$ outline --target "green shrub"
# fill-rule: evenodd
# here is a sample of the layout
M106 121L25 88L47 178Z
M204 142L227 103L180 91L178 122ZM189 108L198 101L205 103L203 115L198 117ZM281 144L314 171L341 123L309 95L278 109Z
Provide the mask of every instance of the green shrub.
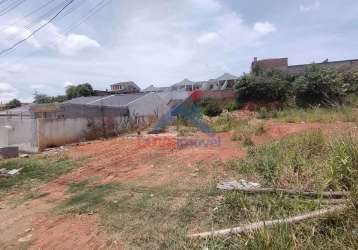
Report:
M237 102L235 101L224 101L223 105L222 106L223 109L228 111L231 112L236 110L239 109L239 106Z
M268 72L262 72L259 74L255 74L253 73L242 76L237 82L235 86L238 100L238 102L258 101L263 102L275 102L275 101L283 103L288 100L292 92L292 86L289 81L288 76L278 71L270 71Z
M206 98L202 100L199 105L203 108L203 113L208 116L211 117L217 116L221 114L223 110L219 102L219 101L216 100L211 98Z
M346 69L342 71L344 86L348 94L353 94L357 95L358 93L358 70L354 69Z
M307 107L312 105L335 106L342 103L344 96L346 96L346 90L343 79L342 75L336 70L327 68L323 68L316 65L311 65L306 68L304 75L297 78L294 84L295 88L296 103L298 106Z

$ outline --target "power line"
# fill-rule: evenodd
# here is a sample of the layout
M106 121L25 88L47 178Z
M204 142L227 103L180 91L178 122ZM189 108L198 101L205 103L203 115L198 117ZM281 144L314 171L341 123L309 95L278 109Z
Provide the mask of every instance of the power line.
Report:
M0 5L2 5L2 4L7 2L9 0L2 0L1 2L0 0Z
M52 8L40 16L38 17L27 25L25 27L26 29L30 29L36 26L41 21L51 16L59 10L63 8L68 2L67 0L65 1L64 1Z
M46 7L53 2L57 0L51 0L42 5L37 8L24 16L24 18L27 18L32 15L36 13Z
M100 2L92 8L89 11L88 15L85 16L80 20L76 23L72 25L68 26L65 29L65 33L67 33L73 30L78 27L84 23L89 19L95 15L102 9L112 1L113 0L103 0Z
M94 16L99 11L111 2L113 0L102 0L102 1L89 10L89 14L81 18L80 21L72 25L67 27L65 34L75 29L79 26L83 24L85 22L90 18ZM11 63L11 64L15 64L25 59L38 53L38 51L34 51L34 52L28 54L18 59ZM62 41L63 39L64 38L60 38L53 42L49 44L52 45L56 44L57 41Z
M35 14L46 7L53 2L57 0L51 0L49 1L37 8L33 10L27 14L22 17L25 19L26 19L34 14ZM19 17L18 19L17 19L13 22L4 27L5 28L0 29L0 33L1 32L8 29L11 26L15 24L19 23L20 19Z
M42 29L50 23L54 21L58 15L59 15L70 5L75 1L73 0L72 0L69 2L58 12L48 21L35 30L29 35L25 38L17 42L8 48L1 51L0 52L0 56L1 56L6 53L14 49L24 42L26 41L33 36Z
M57 18L57 22L58 21L73 13L74 12L82 5L86 3L86 0L84 0L80 2L76 5L72 5L71 8L67 9L67 11L62 13L62 15Z
M11 4L7 6L4 10L0 11L0 17L5 15L19 6L27 0L19 0L19 1L11 3Z

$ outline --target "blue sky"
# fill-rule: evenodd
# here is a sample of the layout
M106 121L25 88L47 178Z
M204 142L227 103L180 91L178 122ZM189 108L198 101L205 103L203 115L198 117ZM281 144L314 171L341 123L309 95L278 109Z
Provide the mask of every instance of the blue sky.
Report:
M97 89L107 89L111 83L132 80L143 88L151 84L159 86L168 86L186 78L193 80L204 80L218 76L226 72L238 75L248 71L253 58L289 57L289 64L296 64L322 61L326 59L335 60L358 58L356 46L358 39L358 2L354 0L272 0L268 1L256 0L247 1L239 0L111 0L99 13L76 28L68 32L66 28L82 19L100 0L75 0L74 5L82 3L75 11L48 26L10 54L0 57L0 101L4 102L15 97L25 101L31 101L34 91L51 95L63 94L67 85L89 82ZM1 14L6 5L0 5L0 49L6 48L27 35L32 30L48 20L39 14L25 18L23 16L48 1L27 0L17 8L5 15ZM48 9L60 4L64 0L53 0Z

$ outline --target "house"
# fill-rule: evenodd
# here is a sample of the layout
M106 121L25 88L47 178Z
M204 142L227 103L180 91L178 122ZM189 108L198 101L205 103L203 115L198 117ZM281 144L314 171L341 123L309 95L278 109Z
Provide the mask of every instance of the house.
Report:
M327 59L320 63L315 63L296 65L288 65L288 58L276 58L259 60L255 56L254 60L251 65L251 70L252 70L257 66L264 70L279 70L287 72L290 74L295 75L299 75L303 73L304 73L306 67L313 64L324 67L339 69L342 68L358 68L358 59L335 61L331 62Z
M201 88L202 84L201 82L194 82L186 78L185 79L173 85L171 88L172 91L193 91Z
M136 93L140 92L140 89L138 85L136 85L133 81L129 81L127 82L122 82L113 84L109 87L111 87L111 91L112 93L121 94L132 93Z
M211 79L205 82L203 82L201 90L221 90L232 89L234 86L237 79L239 79L239 77L230 74L230 73L226 73L222 75L215 79Z

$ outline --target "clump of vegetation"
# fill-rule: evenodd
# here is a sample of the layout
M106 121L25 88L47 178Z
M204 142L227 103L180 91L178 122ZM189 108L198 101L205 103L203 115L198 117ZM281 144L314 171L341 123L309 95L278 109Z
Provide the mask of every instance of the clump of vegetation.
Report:
M291 76L285 73L276 70L266 71L257 66L252 72L241 77L237 82L235 86L239 103L253 102L263 104L269 107L271 103L282 103L277 107L281 108L285 106L295 106L309 108L314 106L329 107L335 107L346 104L352 104L358 93L358 71L351 69L333 69L312 64L306 67L305 71L302 75L296 76ZM265 116L265 112L261 112L261 115Z
M236 88L237 98L239 103L252 101L257 102L278 102L282 103L286 102L290 98L292 91L292 85L289 80L289 76L279 71L264 71L254 70L251 74L247 74L240 78L237 82L235 88Z
M234 129L241 124L235 119L231 113L227 112L223 112L220 116L209 121L209 124L211 128L217 132L226 132L230 131Z
M61 103L71 99L78 97L84 97L91 96L95 93L92 87L89 83L85 83L83 84L68 86L66 89L66 95L50 96L43 94L42 94L35 92L34 96L34 100L33 103L38 104L60 103Z
M214 117L220 115L223 111L223 110L219 102L219 101L216 100L211 98L204 98L199 104L203 109L203 113L208 116L210 117Z
M93 91L94 93L92 86L88 83L83 83L85 84L80 84L76 86L75 85L67 87L66 90L66 96L68 99L72 99L77 97L81 97L84 96L84 97L93 95Z
M7 109L11 109L19 107L22 105L20 101L16 99L14 99L5 104L4 108L5 110Z
M345 136L334 139L326 139L320 130L313 130L276 141L271 143L250 148L247 159L238 162L236 167L241 173L255 175L263 179L266 185L288 185L294 188L302 188L304 187L315 190L354 190L355 184L358 183L358 140L357 136ZM231 167L236 164L231 163Z
M65 101L69 99L67 97L63 95L53 96L49 96L44 94L40 94L36 92L34 95L34 102L32 103L39 104L43 104L56 103L60 103Z
M222 104L222 109L231 112L236 110L240 108L239 107L240 105L236 102L238 101L232 100L230 101L223 101Z
M13 188L21 188L26 189L38 183L46 182L51 180L71 170L75 167L79 165L79 163L72 160L66 156L61 154L62 155L50 156L39 156L31 157L27 159L13 159L0 162L0 169L3 168L10 170L11 169L22 169L19 175L14 176L10 178L0 178L0 192L6 192Z
M352 135L348 136L342 137L334 139L330 144L330 152L328 161L328 165L330 170L328 174L328 184L330 188L335 189L355 190L358 186L358 140Z
M295 93L296 101L297 105L305 107L312 105L335 106L343 104L343 97L347 95L347 90L344 84L343 77L338 71L333 69L327 68L323 68L316 65L312 65L307 67L304 74L296 79L294 83L295 87Z
M314 178L321 178L321 180L312 178L318 170L321 171L326 167L322 165L322 160L327 149L323 134L320 130L315 130L313 131L307 132L267 144L250 148L248 154L247 158L239 163L239 171L248 174L259 175L267 185L277 185L288 182L295 187L303 185L303 184L320 189L323 184L323 176ZM309 179L304 179L305 177Z
M323 122L325 123L341 121L344 122L358 122L358 109L353 107L343 106L327 108L317 106L310 108L286 108L282 110L269 110L265 108L261 108L258 113L257 117L260 119L274 119L278 121L298 123L299 122Z

